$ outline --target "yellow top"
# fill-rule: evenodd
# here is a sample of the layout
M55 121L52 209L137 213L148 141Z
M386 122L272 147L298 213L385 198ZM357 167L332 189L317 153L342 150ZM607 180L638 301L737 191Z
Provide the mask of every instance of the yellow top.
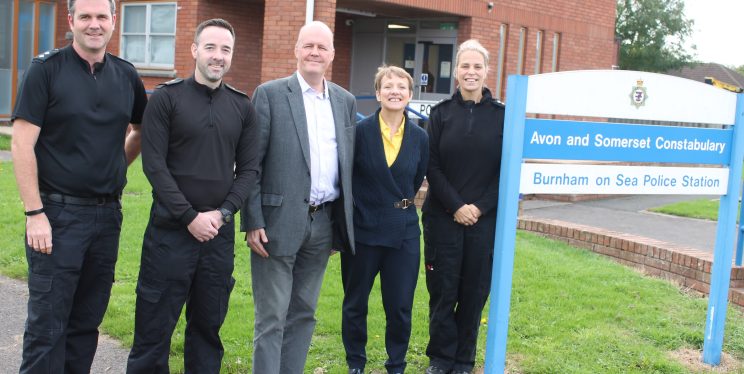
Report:
M385 122L380 113L379 117L380 129L382 136L383 143L386 160L389 167L393 164L398 155L402 143L404 126L405 126L405 116L404 116L396 133L390 139L390 134L391 128Z

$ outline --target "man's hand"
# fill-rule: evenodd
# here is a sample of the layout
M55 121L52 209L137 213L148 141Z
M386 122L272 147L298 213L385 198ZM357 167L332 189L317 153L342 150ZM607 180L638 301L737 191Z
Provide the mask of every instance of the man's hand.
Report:
M264 258L268 258L269 256L268 252L264 248L263 244L268 243L268 239L265 232L265 228L258 228L260 229L251 230L246 233L246 238L247 244L251 249L255 253Z
M217 219L213 213L214 211L208 212L200 212L188 226L189 231L199 242L205 242L214 238L218 234L218 230L222 223L221 218ZM220 212L216 211L217 215L221 217Z
M35 215L27 217L26 221L27 241L28 245L35 251L50 255L52 251L52 243L51 226L45 213Z
M455 212L454 217L455 222L462 225L469 226L473 225L478 221L478 216L474 210L472 205L466 204L461 207ZM479 211L476 207L475 210L479 212Z

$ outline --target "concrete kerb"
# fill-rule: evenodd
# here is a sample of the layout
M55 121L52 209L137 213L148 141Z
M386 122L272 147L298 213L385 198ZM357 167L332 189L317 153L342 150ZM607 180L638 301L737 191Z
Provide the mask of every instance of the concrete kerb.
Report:
M670 281L682 287L707 296L710 288L711 270L713 257L712 253L669 243L645 237L557 220L522 215L518 220L518 229L531 232L606 256L617 262L640 270L647 274ZM731 271L729 298L730 303L744 309L744 267L734 266Z

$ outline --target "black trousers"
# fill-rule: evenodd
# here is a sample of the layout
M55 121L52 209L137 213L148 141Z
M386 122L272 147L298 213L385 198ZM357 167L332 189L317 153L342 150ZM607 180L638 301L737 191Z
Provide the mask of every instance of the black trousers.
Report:
M96 205L77 205L44 201L44 208L52 228L52 253L48 255L34 251L26 243L26 254L29 267L28 276L29 295L28 313L23 342L23 357L19 373L89 373L97 347L98 329L108 305L118 252L119 238L122 220L121 205L117 201Z
M385 366L389 373L403 373L406 366L405 356L408 348L411 329L411 315L414 293L417 282L420 259L420 243L419 238L405 240L400 249L366 245L356 242L356 254L341 252L341 264L344 293L342 320L342 337L346 353L346 360L350 368L364 368L366 364L367 319L369 295L376 277L380 273L381 291L386 318L385 344L388 356Z
M234 223L223 225L214 239L203 243L198 242L189 232L187 228L174 223L167 225L160 221L156 226L151 218L145 232L137 290L134 342L127 364L127 373L169 373L168 359L172 335L185 303L186 305L186 322L184 352L185 373L219 373L224 350L219 335L219 331L227 313L229 297L235 282L232 276L234 264Z
M422 220L424 228L426 280L430 296L429 331L430 338L426 353L430 359L430 363L446 370L471 371L474 365L478 331L482 313L490 288L495 227L495 212L481 217L474 226L464 226L454 222L452 215L439 211L423 213Z

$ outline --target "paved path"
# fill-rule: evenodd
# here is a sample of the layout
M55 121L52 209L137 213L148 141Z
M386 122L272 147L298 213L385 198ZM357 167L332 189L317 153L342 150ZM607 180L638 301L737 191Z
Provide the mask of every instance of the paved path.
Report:
M25 282L0 276L0 327L0 373L5 374L17 373L21 362L22 340L27 308L26 304L28 296L27 286ZM128 352L118 341L106 336L100 336L98 350L90 373L125 373L125 369Z
M711 221L670 216L648 212L647 209L664 205L674 202L704 198L717 198L717 196L663 195L640 195L636 196L623 196L592 201L576 202L571 203L534 200L523 201L523 215L553 219L637 235L707 251L713 251L716 233L716 223Z

